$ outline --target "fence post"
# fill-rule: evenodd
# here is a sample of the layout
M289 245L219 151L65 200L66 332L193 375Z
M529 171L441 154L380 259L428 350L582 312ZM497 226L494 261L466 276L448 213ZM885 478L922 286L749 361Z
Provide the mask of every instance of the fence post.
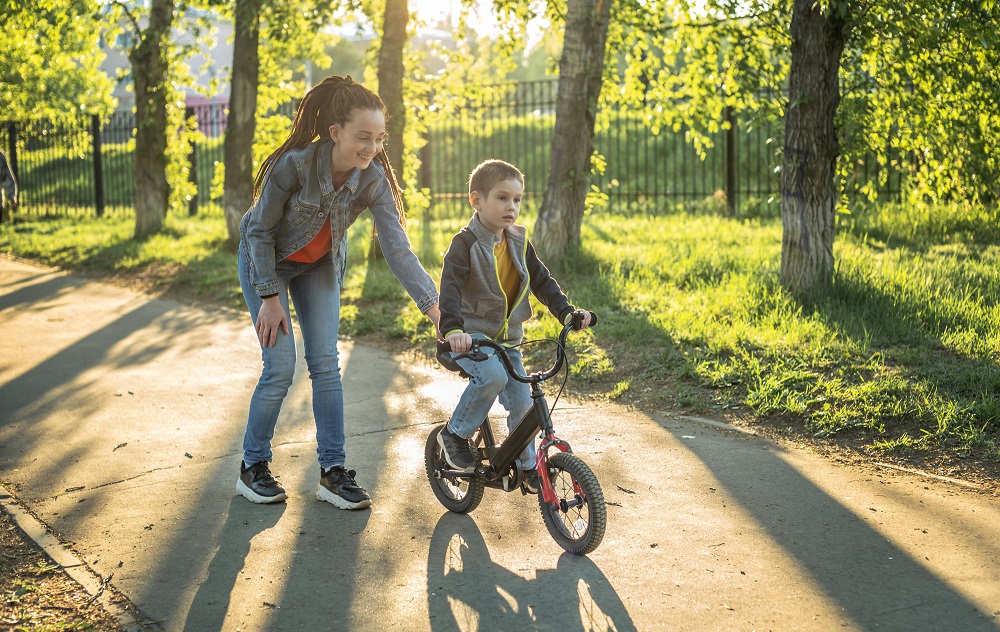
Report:
M100 117L96 114L91 117L92 144L95 205L95 210L97 217L102 217L104 210L105 202L103 176L101 137L102 129Z
M197 214L199 205L198 196L199 192L198 188L197 165L197 141L193 141L190 146L189 161L189 174L188 181L194 184L195 189L194 193L190 199L188 207L189 215L193 216ZM195 111L193 107L186 107L185 112L185 125L187 120L195 116Z
M725 111L725 115L726 119L729 124L726 134L727 141L726 146L726 199L730 215L735 216L737 212L737 176L736 139L736 122L732 107L727 105Z

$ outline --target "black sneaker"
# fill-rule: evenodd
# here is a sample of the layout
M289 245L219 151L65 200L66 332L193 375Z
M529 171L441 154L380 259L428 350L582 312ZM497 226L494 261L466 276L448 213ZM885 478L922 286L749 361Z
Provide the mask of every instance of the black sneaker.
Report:
M347 470L342 466L335 466L324 472L321 467L321 478L316 494L317 498L330 503L341 509L361 509L371 506L371 499L365 490L356 483L355 479L356 471L352 470Z
M522 482L521 480L522 487L526 493L535 494L539 493L539 481L537 469L532 469L524 470L522 473Z
M473 471L476 465L475 454L469 441L451 432L445 423L437 438L437 442L442 449L445 460L452 467L458 470L467 471Z
M284 490L269 470L269 464L264 460L247 467L241 462L239 479L236 484L236 489L238 493L254 503L274 503L284 501L287 497Z

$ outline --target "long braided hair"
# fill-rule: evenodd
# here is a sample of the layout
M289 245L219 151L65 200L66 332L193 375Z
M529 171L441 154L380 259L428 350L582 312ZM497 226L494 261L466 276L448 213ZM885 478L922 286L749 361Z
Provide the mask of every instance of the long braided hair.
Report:
M388 120L388 114L385 104L379 96L348 76L333 76L328 77L307 92L297 108L290 135L286 141L262 162L254 180L253 196L255 200L259 197L269 171L285 153L293 149L301 149L317 138L328 134L329 127L333 125L345 126L355 110L380 110ZM384 147L374 158L383 166L398 211L401 224L405 226L405 216L401 192Z

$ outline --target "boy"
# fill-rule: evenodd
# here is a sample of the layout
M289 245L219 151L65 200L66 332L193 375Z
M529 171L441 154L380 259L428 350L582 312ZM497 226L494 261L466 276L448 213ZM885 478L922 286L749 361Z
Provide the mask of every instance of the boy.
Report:
M505 352L514 368L523 374L522 355L517 347L523 339L523 325L532 315L528 294L529 289L561 322L567 322L574 309L547 268L538 258L526 235L526 227L516 224L524 187L524 176L515 166L500 160L487 160L473 169L469 179L469 200L476 212L468 225L455 235L444 259L440 289L440 329L456 355L470 350L473 338L489 338L510 348ZM497 396L508 412L508 428L512 429L532 406L529 386L509 378L500 360L493 356L493 349L483 349L491 358L480 363L464 358L456 361L471 378L454 413L437 438L447 462L456 469L470 471L475 468L475 453L469 439L485 418ZM531 493L539 491L534 443L520 455L524 488ZM590 312L585 312L582 329L590 325Z

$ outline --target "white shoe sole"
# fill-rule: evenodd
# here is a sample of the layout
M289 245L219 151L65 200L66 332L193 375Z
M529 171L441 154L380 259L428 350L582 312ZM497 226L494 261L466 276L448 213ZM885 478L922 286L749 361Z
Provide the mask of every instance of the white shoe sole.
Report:
M273 497L263 496L258 494L244 484L242 480L238 478L236 488L237 493L241 495L250 501L259 504L268 504L280 502L286 500L287 496L284 492Z
M332 492L326 488L320 483L317 488L316 495L317 499L323 501L330 503L340 509L349 510L355 510L369 507L373 502L369 499L360 501L356 503L352 503Z
M444 444L444 440L441 433L438 433L437 438L437 442L442 451L443 456L448 465L457 470L469 472L475 471L475 466L467 467L462 467L451 461L446 448Z

